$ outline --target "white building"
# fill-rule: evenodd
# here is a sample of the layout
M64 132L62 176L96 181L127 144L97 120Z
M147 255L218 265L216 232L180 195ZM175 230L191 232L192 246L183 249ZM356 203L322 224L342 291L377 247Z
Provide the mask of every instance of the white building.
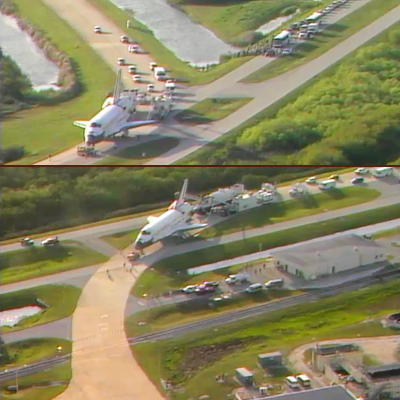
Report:
M352 234L325 240L315 243L302 245L290 250L285 250L274 252L275 266L285 271L308 280L312 280L320 277L387 260L384 249L377 242Z

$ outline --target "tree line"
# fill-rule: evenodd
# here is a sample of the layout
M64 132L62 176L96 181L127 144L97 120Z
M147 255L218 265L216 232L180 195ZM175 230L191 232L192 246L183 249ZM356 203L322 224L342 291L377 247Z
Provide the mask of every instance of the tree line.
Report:
M7 167L0 169L0 175L2 190L0 224L0 238L3 239L72 226L128 214L145 211L169 204L180 189L184 179L189 178L189 191L195 194L206 193L219 187L225 187L241 181L249 189L258 189L263 182L281 182L321 171L301 166L293 168L281 167L230 167L208 168L199 167L189 168L174 167L164 168L95 167L88 168L82 167L28 168Z

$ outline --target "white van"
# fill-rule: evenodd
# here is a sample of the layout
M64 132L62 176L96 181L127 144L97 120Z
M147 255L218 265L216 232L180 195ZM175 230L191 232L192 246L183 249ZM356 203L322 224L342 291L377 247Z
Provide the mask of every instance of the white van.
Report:
M301 375L296 376L297 379L300 384L304 387L311 387L311 381L309 377L305 374L301 374Z
M330 189L335 188L336 184L337 183L335 179L329 179L324 181L323 181L318 185L319 189L323 190L327 190Z
M300 387L299 381L293 376L288 376L287 378L286 376L285 382L290 388L295 389L299 389Z
M163 80L166 79L166 70L162 67L156 67L152 70L154 71L154 75L155 79L159 80Z
M258 292L263 290L263 285L259 283L256 283L251 285L247 288L245 290L246 293L253 293Z
M381 177L393 175L393 168L391 167L378 167L380 168L375 168L372 173L374 177Z
M276 288L283 287L284 283L284 280L282 279L274 279L276 280L271 280L265 283L265 287L269 289L274 288Z

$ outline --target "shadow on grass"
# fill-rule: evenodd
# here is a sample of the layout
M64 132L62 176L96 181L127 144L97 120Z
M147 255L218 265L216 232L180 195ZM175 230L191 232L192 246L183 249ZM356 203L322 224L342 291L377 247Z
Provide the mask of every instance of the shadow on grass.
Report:
M336 23L331 25L330 25L326 28L325 32L328 31L338 32L342 32L348 29L349 28L348 26L343 24Z
M301 52L308 53L314 51L318 46L315 44L311 42L305 42L303 43L302 43L298 46L297 51L296 53Z
M318 208L319 206L319 204L315 198L316 197L308 194L297 198L299 199L298 200L298 202L301 203L302 208L312 209L314 208Z
M199 113L195 111L190 110L186 110L180 113L179 113L177 117L176 118L179 122L184 123L189 123L198 124L209 123L213 122L213 119L206 117Z
M334 199L337 200L344 199L346 196L346 194L341 190L334 188L332 189L327 190L323 193L326 193Z

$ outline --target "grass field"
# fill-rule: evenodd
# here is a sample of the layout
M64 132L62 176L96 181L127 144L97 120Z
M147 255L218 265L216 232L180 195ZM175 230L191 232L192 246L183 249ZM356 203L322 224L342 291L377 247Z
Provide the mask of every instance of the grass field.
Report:
M70 316L75 309L78 300L81 293L80 289L74 286L66 285L45 285L0 295L0 309L1 311L33 305L37 305L42 306L38 299L44 302L50 308L46 308L41 313L24 319L19 323L12 327L2 326L2 333L12 332L51 322Z
M300 66L319 56L346 39L388 12L392 9L399 5L398 0L387 0L383 2L380 0L371 0L369 3L340 20L339 22L331 25L320 34L313 39L306 42L298 46L294 55L279 58L245 78L243 82L253 83L264 81Z
M27 248L2 254L2 261L0 269L1 273L1 280L3 285L47 275L98 264L103 263L107 261L107 257L88 248L78 243L70 246L62 245L51 247L39 247Z
M247 98L216 98L214 99L206 99L181 112L177 115L176 119L183 123L199 124L208 123L226 118L228 116L242 107L253 99Z
M292 350L303 344L320 340L361 336L395 335L395 331L383 328L379 321L381 316L398 309L399 296L398 289L398 280L390 283L343 294L271 313L244 321L238 321L218 328L217 332L213 329L206 330L169 341L131 346L134 356L155 384L160 388L160 378L166 379L182 391L174 393L174 399L197 398L203 395L209 395L211 400L224 399L238 384L233 381L234 371L238 366L245 366L254 372L256 384L261 386L275 381L264 377L265 372L257 366L257 354L280 350L286 358ZM223 385L215 382L215 376L223 373L228 373L228 383ZM295 373L302 371L292 371L288 364L288 372Z
M73 120L89 118L98 110L105 95L114 85L115 75L99 55L89 46L83 40L68 24L51 10L40 0L12 0L19 7L19 14L26 18L41 30L52 43L71 58L78 71L78 76L84 88L84 92L80 97L53 107L39 107L17 113L3 119L2 124L2 146L24 145L28 156L16 162L23 164L33 163L39 160L73 146L82 141L82 133L80 129L72 125Z
M168 328L175 325L196 321L202 318L211 317L231 310L268 302L281 298L300 294L302 291L278 290L270 290L258 293L248 294L242 294L237 297L229 299L216 303L211 307L209 305L209 300L201 297L192 301L186 302L154 308L134 314L126 319L125 324L125 331L128 337L131 337L146 333ZM139 325L139 322L146 322L146 325Z
M257 252L261 243L263 250L300 242L360 227L398 218L400 213L400 206L396 204L342 217L292 228L243 240L215 246L167 258L152 265L152 269L148 269L140 276L132 290L133 295L141 297L145 292L149 295L159 294L171 289L180 287L188 282L192 277L184 273L187 269L219 261ZM201 273L196 279L198 281L203 280ZM176 270L182 271L178 274Z
M391 229L376 233L377 234L375 234L371 236L375 239L383 238L387 238L395 236L400 235L400 227L396 227L396 228Z
M200 236L204 238L211 238L228 234L242 229L247 230L273 224L317 214L324 212L352 206L374 200L380 196L380 192L376 190L363 187L345 187L345 188L325 192L310 196L306 196L287 201L269 204L246 211L224 221L203 231Z
M156 140L130 147L125 148L118 152L117 154L105 157L99 161L94 164L96 165L141 165L163 154L177 146L179 143L179 139L172 137L165 137Z
M11 343L6 345L5 348L9 356L11 361L6 363L2 363L2 369L9 369L27 364L32 364L41 360L71 353L72 343L68 340L57 338L40 338L36 339L30 339ZM60 352L56 351L58 346L62 347Z
M133 15L125 11L121 10L107 0L88 0L95 6L105 15L109 18L122 30L129 36L133 37L141 46L145 50L150 52L152 58L160 65L162 65L172 71L170 76L188 81L189 84L196 85L209 83L230 72L251 59L252 57L235 58L213 67L207 71L203 72L191 67L185 62L179 59L160 42L156 39L150 30L139 22L133 19ZM126 22L128 18L131 22L131 28L126 28Z
M15 393L11 393L6 390L7 386L15 385L15 380L4 381L0 386L1 399L12 400L17 398L18 400L51 400L64 391L67 387L72 375L70 363L65 363L49 369L23 377L18 377L19 390L18 397ZM60 384L56 386L45 386L54 381L60 382ZM31 385L39 386L43 385L43 387L32 388Z
M140 230L141 229L133 229L135 230L126 231L100 237L101 240L103 240L112 246L120 250L122 250L126 248L131 245L136 238Z

